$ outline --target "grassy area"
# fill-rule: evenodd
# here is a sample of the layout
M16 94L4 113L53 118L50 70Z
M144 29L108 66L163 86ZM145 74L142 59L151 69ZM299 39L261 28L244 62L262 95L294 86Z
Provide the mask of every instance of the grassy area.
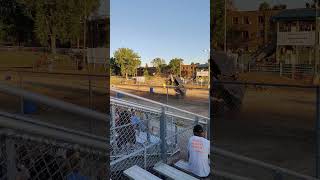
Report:
M20 52L10 51L1 51L0 54L0 67L5 67L24 66L32 66L35 61L39 59L41 55L40 53L32 52L26 52L18 51Z
M34 63L39 60L43 54L43 53L39 52L7 51L1 51L0 54L0 68L17 67L33 67ZM78 71L75 63L71 58L70 56L61 54L50 54L49 53L48 58L54 60L53 71L56 72L70 72L83 73L87 74L88 72L86 68L85 67L82 71ZM106 72L103 66L99 65L93 71L93 67L90 67L90 74L94 74L98 73L105 74ZM41 71L47 71L48 69L47 65L42 65L42 67L36 70Z

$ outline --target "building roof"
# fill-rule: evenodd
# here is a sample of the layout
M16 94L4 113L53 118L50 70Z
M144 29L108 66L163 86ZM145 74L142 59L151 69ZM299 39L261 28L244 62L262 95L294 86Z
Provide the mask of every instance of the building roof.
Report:
M298 9L288 9L280 11L277 15L274 15L272 19L275 21L289 21L306 20L315 20L316 12L314 8L302 8ZM320 17L320 11L318 8L318 17Z
M208 68L210 66L207 64L201 64L197 65L197 68Z

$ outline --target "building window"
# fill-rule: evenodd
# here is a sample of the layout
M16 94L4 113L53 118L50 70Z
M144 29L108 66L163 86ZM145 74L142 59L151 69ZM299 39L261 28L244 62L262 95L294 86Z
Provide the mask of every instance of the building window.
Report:
M247 16L243 17L243 24L250 24L249 18L250 17Z
M233 24L238 24L239 22L238 17L233 17Z
M259 24L263 24L265 20L263 16L259 16L258 19Z
M311 31L315 29L315 23L311 22L299 22L299 31Z
M291 25L288 23L280 23L279 27L279 31L282 32L290 32L291 30Z
M249 39L249 32L247 31L243 31L242 34L242 38L245 39Z

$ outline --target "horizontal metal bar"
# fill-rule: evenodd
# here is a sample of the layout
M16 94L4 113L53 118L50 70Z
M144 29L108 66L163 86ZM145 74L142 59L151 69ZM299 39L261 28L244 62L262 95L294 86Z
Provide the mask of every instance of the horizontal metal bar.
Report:
M151 112L159 114L161 113L161 109L159 107L159 109L147 107L143 105L137 103L133 103L129 101L127 101L120 99L112 97L110 100L110 102L111 104L116 103L123 105L129 106L130 108L134 108L146 110ZM195 119L194 118L190 118L174 114L174 113L169 111L165 111L165 114L173 117L182 119L190 121L195 121ZM207 120L209 120L205 118L206 121L199 120L201 121L198 121L202 124L207 124Z
M130 86L146 87L160 88L164 88L164 89L168 88L169 89L173 89L177 87L179 86L175 86L169 85L163 86L155 85L157 86L142 84L144 85L134 84L130 84ZM208 88L198 87L191 87L185 86L185 89L194 90L192 89L203 90L208 90Z
M22 97L25 99L33 101L47 105L51 107L53 107L72 113L85 116L94 119L103 121L108 122L110 118L105 114L101 113L85 108L69 103L36 93L31 92L21 89L14 87L9 86L2 83L0 83L0 92L8 94L17 96Z
M224 84L241 85L255 85L266 86L283 87L300 88L312 89L318 87L316 86L311 86L297 85L283 84L267 83L263 83L249 82L233 81L213 81L213 84Z
M103 150L107 149L107 139L104 137L100 137L93 135L81 132L60 127L46 123L41 122L30 118L23 117L18 115L10 114L1 111L0 116L0 126L2 130L9 129L17 131L17 133L20 132L24 134L39 136L45 138L52 139L65 142L69 142L75 144L79 144L84 145L88 147Z
M258 160L253 159L240 155L227 151L221 149L216 147L212 147L214 154L218 154L223 156L231 158L244 162L258 166L268 169L272 170L277 171L280 173L285 174L299 178L301 178L307 180L319 180L319 179L301 174L287 169L272 165Z
M189 114L195 116L201 117L201 118L209 120L209 118L198 114L187 111L182 109L176 108L176 107L165 104L155 101L145 98L129 93L113 88L111 88L110 91L112 91L126 95L130 97L136 98L137 99L144 100L144 101L159 105L163 107L167 107L175 110Z
M111 76L100 74L89 74L73 73L69 73L53 72L39 72L33 71L21 70L17 70L9 68L7 69L0 69L0 71L8 71L20 73L24 73L39 74L57 75L64 75L77 76L94 77L105 77L109 78Z

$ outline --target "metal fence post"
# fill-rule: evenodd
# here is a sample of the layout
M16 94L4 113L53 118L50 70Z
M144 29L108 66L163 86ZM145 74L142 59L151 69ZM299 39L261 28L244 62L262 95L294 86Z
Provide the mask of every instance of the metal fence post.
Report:
M316 91L316 178L319 178L320 176L320 142L319 144L320 138L320 106L319 102L320 94L320 90L319 86L317 86Z
M292 67L291 68L292 79L296 78L294 77L295 71L295 64L291 64Z
M147 149L144 145L144 169L147 169Z
M194 125L200 124L199 123L199 117L197 116L195 116L195 124Z
M17 171L16 168L16 154L14 140L7 137L6 137L5 141L6 145L7 163L7 176L8 180L15 180L16 178Z
M279 69L280 73L280 76L282 76L283 72L283 66L281 62L280 63L280 71Z
M20 96L20 113L23 114L24 112L24 100L23 96ZM18 72L19 84L19 88L22 89L22 77L20 72Z
M93 109L92 96L92 83L90 75L89 77L89 88L88 86L89 90L89 105L91 109Z
M165 109L166 108L162 107L162 111L160 119L160 131L161 147L161 158L166 164L167 160L167 154L166 150L167 152L166 143L166 120Z

